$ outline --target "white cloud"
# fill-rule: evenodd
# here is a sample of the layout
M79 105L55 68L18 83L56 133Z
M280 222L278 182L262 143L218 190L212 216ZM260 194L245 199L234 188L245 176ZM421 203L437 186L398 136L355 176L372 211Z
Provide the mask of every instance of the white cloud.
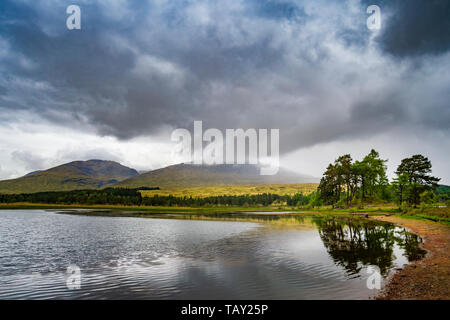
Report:
M113 137L107 136L100 136L50 124L38 124L31 122L22 122L0 127L0 162L3 168L0 172L0 179L7 179L19 177L31 171L45 169L75 160L82 160L97 159L117 161L124 165L140 170L148 170L158 168L172 163L172 149L173 145L170 141L170 136L150 137L141 137L126 141L120 141Z
M400 130L393 130L392 132L362 139L354 138L350 138L340 141L334 141L305 148L295 151L282 157L281 161L281 165L298 172L307 173L316 177L321 177L329 163L332 163L338 156L346 154L351 154L354 160L360 160L369 153L372 148L378 151L382 159L387 159L388 175L391 180L395 175L395 171L403 158L410 157L415 154L423 154L429 158L433 166L433 175L443 179L439 182L445 184L450 184L450 173L448 169L448 150L450 150L450 140L446 138L446 134L442 133L430 132L427 134L414 134ZM439 145L435 141L440 141Z

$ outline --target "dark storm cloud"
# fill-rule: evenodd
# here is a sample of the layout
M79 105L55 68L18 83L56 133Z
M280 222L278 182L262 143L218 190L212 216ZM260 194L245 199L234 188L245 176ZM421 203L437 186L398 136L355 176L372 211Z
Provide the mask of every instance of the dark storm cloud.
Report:
M432 9L424 9L414 0L406 12L400 2L386 3L387 24L375 40L386 55L381 55L371 47L372 34L365 26L367 5L354 1L196 1L170 2L118 1L79 2L82 12L82 30L68 31L65 26L67 1L2 1L0 29L0 108L4 110L20 110L29 111L49 121L86 130L93 128L97 134L111 135L124 139L155 133L166 127L192 127L193 120L203 120L205 127L228 128L281 128L281 147L283 152L352 136L372 135L395 126L409 126L413 124L425 129L445 130L449 119L446 103L449 76L435 71L450 65L445 46L446 35L429 32L449 24L442 14L448 8L433 2ZM414 67L389 57L416 55L420 53L434 53L433 59L414 61ZM412 31L423 36L420 41L403 32L419 18L431 23L412 27ZM426 17L418 17L411 8L422 10Z
M365 0L364 3L368 5L375 4L379 5L382 11L384 17L386 17L381 35L377 39L382 49L388 53L398 57L407 57L418 56L426 54L441 54L449 51L450 47L450 1L444 0L387 0L383 1L375 0Z

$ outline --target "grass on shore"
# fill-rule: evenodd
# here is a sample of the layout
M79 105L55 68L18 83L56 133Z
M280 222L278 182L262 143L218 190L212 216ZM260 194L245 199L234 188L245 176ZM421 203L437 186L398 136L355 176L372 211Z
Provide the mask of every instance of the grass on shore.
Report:
M360 209L332 209L331 207L309 208L295 208L282 206L256 207L219 206L211 207L185 207L141 206L107 205L65 205L26 203L15 203L11 204L0 204L0 210L13 209L80 209L91 209L95 215L124 216L142 216L164 214L176 214L189 216L193 217L198 214L205 215L211 215L233 213L258 212L272 212L275 214L283 212L290 212L295 215L329 215L350 216L370 214L371 215L394 215L405 218L432 221L450 225L450 208L445 207L441 208L426 208L412 209L407 212L400 212L398 208L392 205L376 206L368 207Z
M450 225L450 207L442 207L438 208L434 207L427 208L421 208L413 209L403 213L397 215L404 218L408 218L421 220L425 220L443 223L449 225Z
M134 211L149 213L215 213L238 212L244 211L251 212L255 211L266 212L266 211L275 212L286 211L287 209L283 207L248 207L228 206L200 207L154 206L136 206L114 205L91 205L73 204L69 205L61 204L50 204L28 203L12 203L8 204L0 203L0 210L12 209L82 209L105 210L110 210L127 212Z

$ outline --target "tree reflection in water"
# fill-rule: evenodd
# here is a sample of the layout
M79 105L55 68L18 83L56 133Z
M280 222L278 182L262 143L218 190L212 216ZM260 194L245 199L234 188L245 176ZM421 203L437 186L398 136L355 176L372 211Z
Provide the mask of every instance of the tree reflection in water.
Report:
M364 266L375 265L379 267L382 275L385 276L390 268L394 267L393 262L395 258L394 249L395 244L404 251L408 261L412 261L420 259L427 253L419 247L422 239L416 235L410 233L404 229L388 223L382 223L365 219L345 218L331 217L329 218L317 218L312 220L317 224L320 236L328 252L336 264L343 266L350 274L358 274Z
M316 226L322 241L329 254L336 264L342 266L351 275L357 276L362 269L370 265L378 266L382 275L386 276L389 270L394 267L395 256L394 249L396 245L409 262L423 258L427 251L420 248L421 238L409 232L405 229L390 223L372 220L361 217L313 216L270 213L265 214L253 214L239 213L235 214L221 213L202 215L189 215L190 219L210 219L241 221L260 222L283 226Z

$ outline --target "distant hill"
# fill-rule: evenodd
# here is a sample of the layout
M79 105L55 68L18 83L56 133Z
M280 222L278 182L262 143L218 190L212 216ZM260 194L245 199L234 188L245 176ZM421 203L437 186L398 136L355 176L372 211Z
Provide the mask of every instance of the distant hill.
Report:
M261 176L259 173L259 167L254 165L206 165L178 164L147 172L123 181L114 186L134 188L143 187L177 188L209 186L240 185L275 184L314 183L318 182L317 178L298 174L282 169L279 170L278 174L271 176Z
M449 201L450 199L450 186L446 185L438 185L438 186L435 191L436 196L438 197L438 201L443 201L441 202Z
M9 180L0 181L0 193L29 193L47 191L64 191L80 189L93 189L111 185L129 178L137 176L138 172L134 169L126 167L114 161L90 160L88 161L76 161L65 164L46 170L32 172L20 178Z

